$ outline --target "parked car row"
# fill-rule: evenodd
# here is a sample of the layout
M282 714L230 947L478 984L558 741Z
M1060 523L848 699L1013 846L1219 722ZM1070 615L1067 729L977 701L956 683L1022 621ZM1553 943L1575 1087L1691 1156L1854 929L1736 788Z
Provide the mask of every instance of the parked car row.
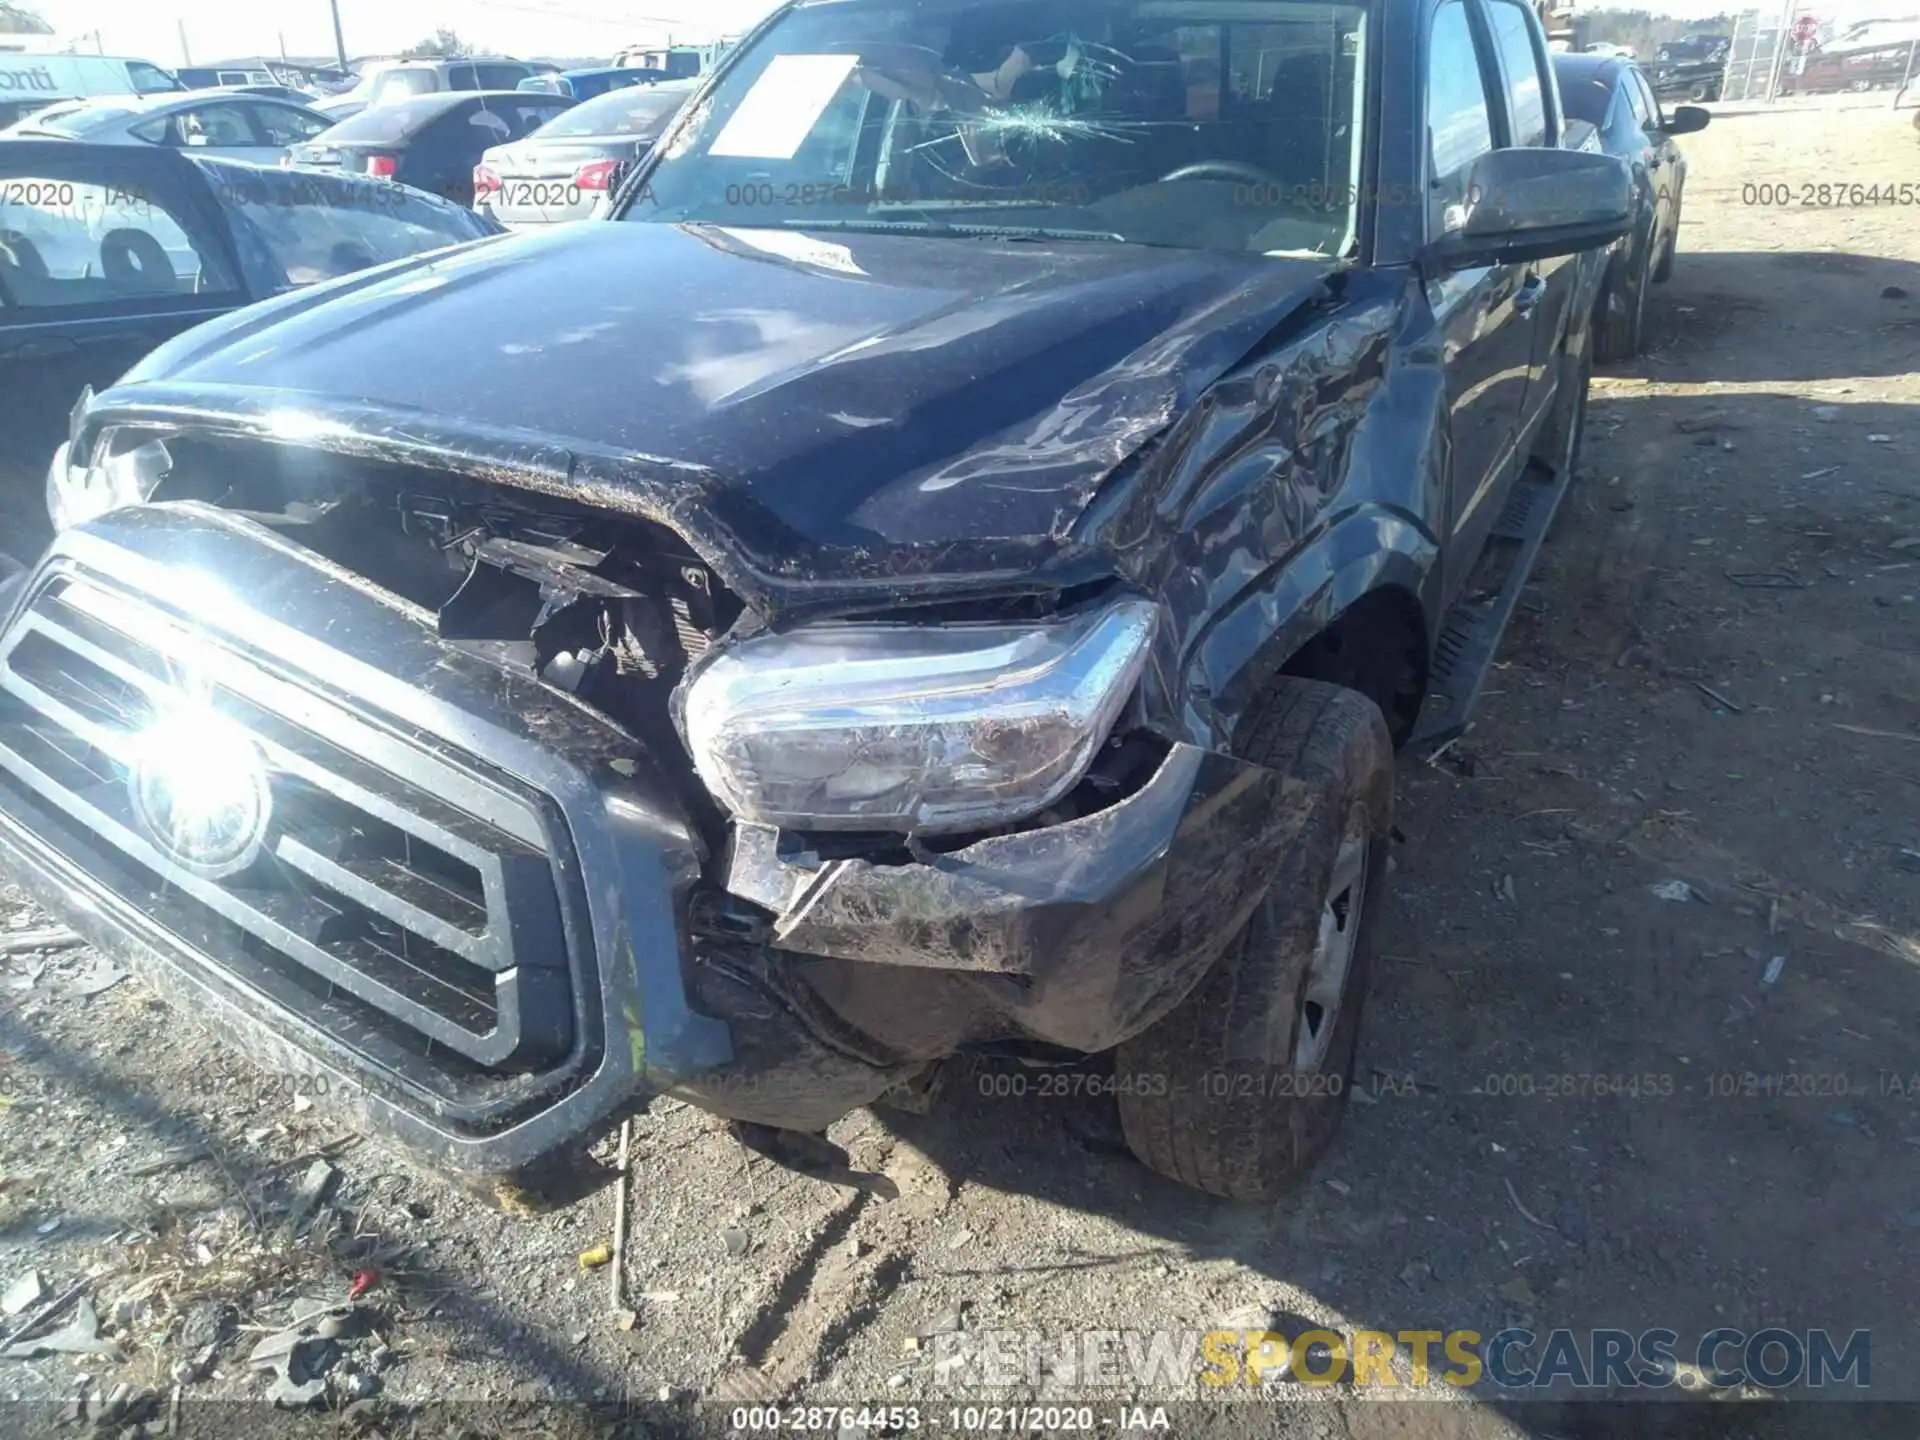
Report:
M281 99L226 88L57 102L0 133L5 138L80 140L98 144L142 144L268 164L277 164L291 146L328 130L332 123L325 115Z
M517 226L596 218L626 170L643 155L699 82L683 79L612 85L588 100L550 89L430 91L413 98L364 108L338 123L322 112L267 96L225 89L59 102L0 133L4 139L67 140L152 147L262 163L351 172L412 186Z
M684 65L651 65L615 60L604 66L563 72L552 63L497 56L467 56L366 62L349 87L324 95L292 87L256 63L182 68L174 72L135 58L0 52L0 129L29 118L51 106L161 92L208 91L226 95L251 93L307 107L337 123L371 106L395 103L429 94L527 89L583 100L615 88L677 78L688 72Z
M410 186L466 206L475 200L475 169L488 147L526 139L573 104L563 97L511 91L433 93L396 103L370 107L290 149L288 159L292 166L357 173Z
M699 83L693 80L677 80L635 88L614 89L565 110L523 139L486 149L473 173L473 206L506 225L516 227L601 218L625 173L645 155Z
M186 88L175 75L146 61L132 58L0 50L0 125L11 124L24 113L56 101L97 96L177 91Z
M86 386L107 386L161 341L211 318L270 296L420 253L500 233L486 216L427 194L363 177L269 168L173 149L62 140L0 139L0 464L8 477L39 471L62 430L65 415Z

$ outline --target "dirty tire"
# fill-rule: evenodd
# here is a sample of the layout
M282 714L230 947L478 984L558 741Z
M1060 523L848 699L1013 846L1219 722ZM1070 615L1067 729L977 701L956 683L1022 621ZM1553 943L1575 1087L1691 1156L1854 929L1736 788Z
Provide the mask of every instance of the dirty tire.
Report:
M1114 1062L1122 1125L1130 1149L1147 1166L1182 1183L1234 1200L1270 1201L1311 1164L1337 1131L1351 1079L1358 1027L1385 885L1393 787L1392 751L1385 720L1375 703L1351 690L1311 680L1282 678L1249 721L1236 753L1315 786L1320 795L1298 837L1278 865L1267 898L1192 994L1151 1029L1118 1047ZM1322 916L1337 912L1329 903L1343 839L1355 835L1365 862L1359 904L1345 910L1351 952L1337 1004L1312 1012L1301 1002L1321 948ZM1294 1060L1302 1048L1319 1052L1307 1069L1295 1069Z
M1643 342L1646 295L1649 283L1649 271L1645 263L1629 268L1624 258L1619 258L1608 274L1594 321L1594 357L1603 362L1626 361L1639 353Z

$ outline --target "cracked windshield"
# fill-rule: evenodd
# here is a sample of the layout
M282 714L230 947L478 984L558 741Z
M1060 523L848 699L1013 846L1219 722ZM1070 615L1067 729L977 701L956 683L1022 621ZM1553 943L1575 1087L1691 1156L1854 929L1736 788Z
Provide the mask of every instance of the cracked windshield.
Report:
M795 228L1039 234L1256 253L1343 255L1354 241L1367 33L1361 6L1195 3L966 5L830 4L792 11L743 58L676 138L629 211L629 219Z

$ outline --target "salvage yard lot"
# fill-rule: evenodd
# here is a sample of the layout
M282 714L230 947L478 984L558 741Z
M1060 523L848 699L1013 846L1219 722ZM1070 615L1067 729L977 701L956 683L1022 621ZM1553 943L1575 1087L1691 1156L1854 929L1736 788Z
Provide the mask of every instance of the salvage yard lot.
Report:
M52 1297L87 1276L104 1354L0 1361L0 1394L67 1399L79 1391L260 1397L272 1379L247 1356L300 1310L370 1286L330 1363L332 1403L634 1398L663 1420L701 1399L893 1403L1073 1396L1067 1384L950 1396L936 1388L931 1332L1197 1331L1311 1323L1382 1330L1671 1328L1683 1359L1710 1328L1872 1331L1871 1397L1920 1399L1920 1039L1920 480L1920 208L1743 205L1744 184L1920 180L1920 147L1906 112L1825 108L1723 115L1685 146L1692 166L1677 271L1650 303L1651 354L1596 378L1585 462L1470 734L1435 760L1401 762L1395 887L1346 1129L1309 1181L1270 1211L1212 1200L1156 1178L1127 1157L1110 1109L1084 1094L1051 1098L995 1069L954 1070L930 1114L859 1113L832 1133L884 1186L845 1188L772 1166L685 1105L658 1102L635 1124L626 1325L609 1315L607 1276L577 1258L610 1235L610 1192L553 1215L511 1219L422 1175L153 995L81 950L0 959L0 1287L35 1271ZM1445 1421L1485 1435L1580 1433L1581 1420L1512 1411L1510 1394L1442 1388L1446 1409L1295 1408L1272 1420L1284 1433L1421 1434ZM534 1412L466 1414L481 1431L553 1423ZM0 901L0 934L53 922ZM1805 1433L1824 1433L1833 1412L1799 1411Z

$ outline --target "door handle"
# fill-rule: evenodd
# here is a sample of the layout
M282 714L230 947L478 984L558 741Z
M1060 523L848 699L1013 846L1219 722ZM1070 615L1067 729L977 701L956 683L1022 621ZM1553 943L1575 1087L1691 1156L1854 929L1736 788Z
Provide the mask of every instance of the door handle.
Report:
M1530 314L1546 293L1546 281L1540 275L1529 273L1514 295L1514 308L1517 314L1524 316Z

